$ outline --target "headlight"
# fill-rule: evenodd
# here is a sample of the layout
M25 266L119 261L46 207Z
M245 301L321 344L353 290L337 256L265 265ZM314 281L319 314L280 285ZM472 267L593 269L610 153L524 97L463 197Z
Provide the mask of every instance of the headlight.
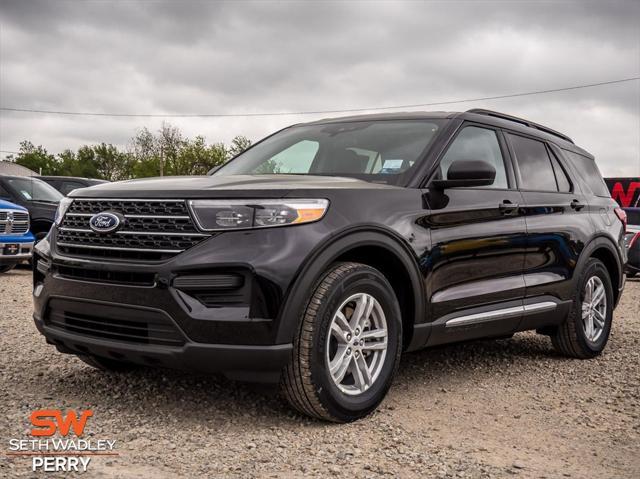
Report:
M69 207L73 201L71 198L65 197L60 202L55 215L55 225L58 226L60 225Z
M259 228L281 226L313 222L321 219L327 211L329 203L327 199L304 199L270 200L260 199L250 200L192 200L188 202L200 229L206 231Z

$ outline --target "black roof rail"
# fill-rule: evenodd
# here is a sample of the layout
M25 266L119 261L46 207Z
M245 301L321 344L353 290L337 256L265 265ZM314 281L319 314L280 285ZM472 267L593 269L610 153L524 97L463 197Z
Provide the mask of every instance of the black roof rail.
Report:
M571 138L555 130L528 120L495 111L477 108L468 110L467 113L471 113L494 117L518 123L547 133L558 137L571 143L574 143Z

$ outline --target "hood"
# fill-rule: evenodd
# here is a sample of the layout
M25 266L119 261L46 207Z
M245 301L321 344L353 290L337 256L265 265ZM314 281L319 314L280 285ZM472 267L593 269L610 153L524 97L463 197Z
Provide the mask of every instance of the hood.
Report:
M75 190L68 196L75 198L190 198L205 197L209 198L222 197L228 198L253 196L267 198L285 197L301 190L362 189L395 189L396 187L382 184L372 183L352 178L302 175L241 175L235 176L216 175L212 176L187 176L150 178L109 183Z
M3 200L0 199L0 209L7 209L23 211L27 211L27 209L23 207L7 201Z

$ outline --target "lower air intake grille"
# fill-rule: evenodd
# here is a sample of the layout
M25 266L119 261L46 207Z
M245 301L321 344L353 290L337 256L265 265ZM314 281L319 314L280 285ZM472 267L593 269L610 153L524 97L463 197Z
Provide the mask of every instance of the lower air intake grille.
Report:
M185 344L182 335L168 318L160 313L144 310L129 309L113 306L100 306L101 314L90 314L85 311L90 309L91 305L55 299L51 301L45 320L45 324L50 327L79 335L130 343L178 346Z
M63 278L95 282L142 286L153 286L155 282L155 273L144 273L121 271L106 271L89 269L85 267L80 268L65 266L57 266L58 275Z

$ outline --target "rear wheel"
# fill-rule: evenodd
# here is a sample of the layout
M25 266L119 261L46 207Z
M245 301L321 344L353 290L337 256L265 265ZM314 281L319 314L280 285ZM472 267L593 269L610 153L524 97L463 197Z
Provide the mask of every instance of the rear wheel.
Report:
M87 364L97 369L108 372L127 372L138 368L135 364L115 360L91 355L77 355L78 358Z
M585 359L594 357L600 354L606 346L611 328L613 312L613 291L608 271L600 259L590 258L578 283L578 288L571 311L564 323L560 325L552 336L553 345L560 352L568 356Z
M392 288L382 273L375 269L359 263L339 263L329 269L311 294L296 338L290 363L284 370L281 387L286 398L299 411L309 416L336 422L346 422L358 419L372 412L386 395L398 366L401 350L402 326L399 306Z

